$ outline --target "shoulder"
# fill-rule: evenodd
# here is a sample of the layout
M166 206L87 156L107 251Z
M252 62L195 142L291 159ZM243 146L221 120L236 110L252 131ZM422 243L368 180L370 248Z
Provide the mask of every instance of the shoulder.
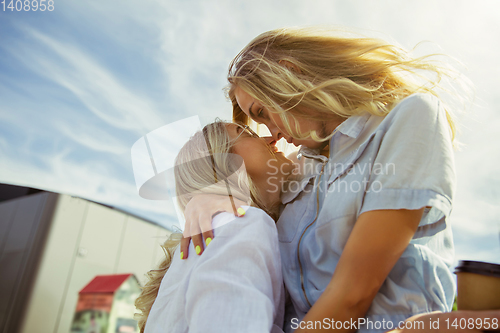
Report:
M436 107L439 102L439 99L435 96L429 93L415 93L401 100L396 106L399 107L427 107L432 108Z
M247 206L243 208L247 211L243 217L235 217L232 213L226 212L220 214L215 217L213 221L213 225L217 234L215 238L220 237L241 237L248 239L255 237L262 239L267 239L277 234L275 222L269 215L259 208Z
M441 106L440 100L434 95L422 93L416 93L418 94L413 94L405 98L395 105L386 117L390 120L401 120L401 118L410 119L413 121L424 121L437 118L439 114L444 112L444 110Z
M265 212L261 209L254 207L248 207L244 216L237 219L242 228L244 228L247 230L254 230L257 232L261 230L271 230L276 229L275 225L275 221Z
M430 94L419 93L413 94L405 98L398 103L394 107L380 124L379 129L385 132L395 133L399 132L406 135L413 133L419 137L422 135L428 135L437 131L445 133L450 131L445 109L439 99L435 96Z
M214 238L201 257L203 262L212 262L220 260L216 258L224 257L223 262L227 263L230 260L236 260L235 266L242 265L245 260L254 260L257 253L263 254L267 259L264 261L270 260L274 262L279 262L279 246L277 230L273 219L262 210L254 207L245 207L247 213L242 217L236 217L231 213L222 213L216 216L220 218L227 216L232 218L231 222L214 229ZM203 265L202 261L199 265Z

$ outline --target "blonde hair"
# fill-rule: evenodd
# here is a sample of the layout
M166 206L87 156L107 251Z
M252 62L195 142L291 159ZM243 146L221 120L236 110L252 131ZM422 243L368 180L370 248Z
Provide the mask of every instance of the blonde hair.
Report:
M233 142L229 137L226 127L227 123L217 121L204 127L202 131L196 132L182 148L176 158L174 171L178 204L183 213L187 204L195 195L203 193L231 195L251 205L256 206L262 209L275 219L277 218L274 208L266 205L260 198L258 191L242 167L242 159L231 153ZM173 233L162 246L165 256L158 268L147 273L147 281L135 303L136 308L142 312L134 317L138 322L140 333L143 333L149 313L156 298L162 280L170 266L174 253L182 238L182 234ZM228 193L229 186L231 194Z
M432 61L430 55L414 59L403 49L379 39L363 37L342 36L339 32L317 28L283 28L263 33L250 42L231 62L228 75L229 86L228 93L233 105L233 117L236 122L247 123L248 119L236 102L234 91L238 87L260 102L272 112L279 114L285 128L294 138L301 139L309 137L317 141L326 141L332 136L320 137L315 130L305 133L300 131L299 123L301 118L327 122L356 115L364 111L380 116L386 115L402 99L416 92L426 92L437 96L437 91L444 76L453 79L459 74L446 64L439 64ZM456 126L451 113L447 110L447 119L454 139L456 131ZM296 126L291 128L292 118Z
M135 313L134 317L138 323L139 332L144 333L146 322L154 302L158 294L162 279L170 267L174 253L183 235L179 233L172 233L162 246L165 256L159 265L157 269L154 269L146 273L147 281L143 287L141 293L135 302L135 306L141 313Z

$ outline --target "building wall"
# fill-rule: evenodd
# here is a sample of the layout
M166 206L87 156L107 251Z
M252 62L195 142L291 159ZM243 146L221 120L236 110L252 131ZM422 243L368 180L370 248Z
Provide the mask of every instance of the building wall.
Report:
M23 313L37 269L40 256L39 254L43 249L47 232L49 228L53 209L57 195L45 192L18 199L8 200L0 205L0 332L17 332L21 323Z
M95 275L108 274L133 273L142 284L145 273L154 267L160 258L161 251L160 244L168 237L169 231L163 228L121 212L86 200L65 195L59 195L55 206L51 225L47 235L47 240L39 261L39 267L27 305L21 332L26 333L69 333L78 297L78 293Z

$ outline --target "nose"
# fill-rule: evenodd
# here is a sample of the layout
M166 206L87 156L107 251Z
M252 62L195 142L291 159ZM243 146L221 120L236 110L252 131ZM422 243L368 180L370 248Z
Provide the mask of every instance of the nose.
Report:
M268 124L267 126L272 136L276 142L280 140L283 136L283 135L277 126L272 126L271 128Z

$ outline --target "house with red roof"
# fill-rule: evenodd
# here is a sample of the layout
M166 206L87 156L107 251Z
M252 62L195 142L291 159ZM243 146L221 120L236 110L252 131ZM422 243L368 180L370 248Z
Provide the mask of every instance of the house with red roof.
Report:
M79 292L79 296L73 321L71 328L71 333L138 333L137 323L133 318L135 310L134 301L140 293L140 286L136 278L133 274L115 274L113 275L101 275L97 276L92 280Z

